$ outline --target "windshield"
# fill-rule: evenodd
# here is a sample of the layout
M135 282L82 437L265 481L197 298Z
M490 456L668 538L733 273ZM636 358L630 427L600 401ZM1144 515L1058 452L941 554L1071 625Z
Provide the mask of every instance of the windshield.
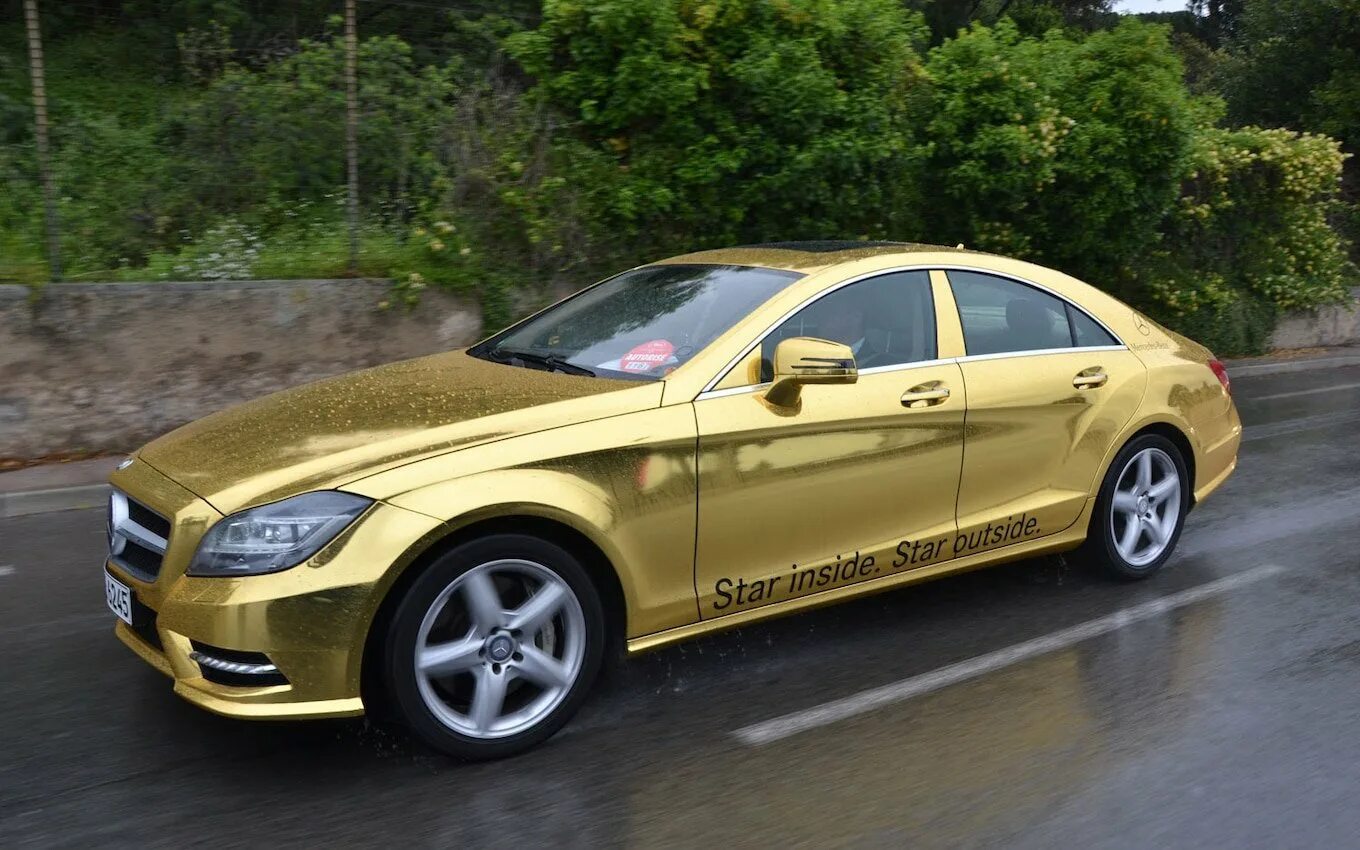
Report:
M658 380L691 358L748 313L803 275L788 271L738 266L673 264L649 266L626 272L588 289L553 308L478 345L469 352L475 357L527 367L607 377Z

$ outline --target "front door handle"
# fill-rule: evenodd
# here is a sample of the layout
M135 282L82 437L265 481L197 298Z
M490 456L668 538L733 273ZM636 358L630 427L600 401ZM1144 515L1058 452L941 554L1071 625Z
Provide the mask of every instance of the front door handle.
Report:
M950 397L950 390L945 387L927 384L912 388L901 396L901 403L904 407L917 408L940 404Z
M1089 389L1103 386L1108 380L1108 375L1105 373L1096 369L1084 370L1073 378L1073 386L1078 389Z

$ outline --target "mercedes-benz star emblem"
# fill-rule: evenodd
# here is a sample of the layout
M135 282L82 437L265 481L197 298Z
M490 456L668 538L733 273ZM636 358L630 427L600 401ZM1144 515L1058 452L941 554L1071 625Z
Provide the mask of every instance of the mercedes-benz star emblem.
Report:
M512 651L511 641L503 637L497 637L492 643L490 650L490 654L493 660L498 662L502 662L508 659Z

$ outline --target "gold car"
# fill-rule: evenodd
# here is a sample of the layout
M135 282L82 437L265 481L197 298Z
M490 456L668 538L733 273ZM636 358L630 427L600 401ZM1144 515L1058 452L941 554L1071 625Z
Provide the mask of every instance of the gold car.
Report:
M1168 561L1190 508L1220 485L1234 469L1241 431L1225 371L1209 352L1087 284L1030 263L962 250L883 243L785 243L696 253L633 269L595 285L473 347L313 383L220 412L151 442L113 474L106 590L120 639L174 680L175 692L206 709L241 718L353 716L383 705L434 747L463 758L499 757L541 742L563 725L583 700L609 646L641 651L709 632L975 567L1081 547L1087 559L1121 578L1146 578Z

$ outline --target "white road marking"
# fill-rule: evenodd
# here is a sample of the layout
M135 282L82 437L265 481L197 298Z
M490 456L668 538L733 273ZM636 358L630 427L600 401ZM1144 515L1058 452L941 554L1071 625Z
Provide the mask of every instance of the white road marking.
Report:
M932 671L738 729L730 734L742 743L754 747L769 744L815 728L829 725L889 705L905 701L981 675L1109 633L1130 625L1270 577L1282 571L1280 566L1265 565L1121 610L1081 624Z
M1360 382L1333 385L1303 390L1292 391L1261 396L1245 397L1244 401L1257 402L1288 398L1326 392L1360 388Z
M14 574L16 571L14 567L9 565L0 565L0 577L5 577Z

